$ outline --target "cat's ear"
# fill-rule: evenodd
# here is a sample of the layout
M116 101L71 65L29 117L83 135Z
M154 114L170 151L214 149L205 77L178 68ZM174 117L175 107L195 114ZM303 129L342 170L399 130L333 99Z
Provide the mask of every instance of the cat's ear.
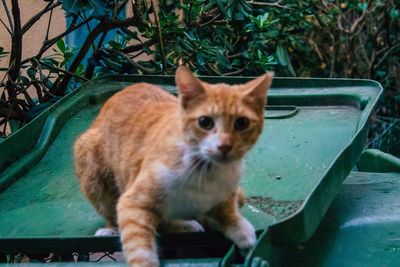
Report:
M205 95L205 90L199 79L193 75L191 71L187 68L181 65L177 70L175 76L176 85L179 89L179 97L181 104L183 108L187 108L189 104L192 100L199 100L200 96Z
M274 74L274 72L269 71L263 75L245 84L244 88L246 97L249 100L255 105L257 109L261 109L263 110L266 103L266 98L267 92L271 85Z
M267 92L271 85L274 74L274 72L270 71L263 75L249 82L245 85L246 89L245 88L246 95L252 96L255 97L266 97Z

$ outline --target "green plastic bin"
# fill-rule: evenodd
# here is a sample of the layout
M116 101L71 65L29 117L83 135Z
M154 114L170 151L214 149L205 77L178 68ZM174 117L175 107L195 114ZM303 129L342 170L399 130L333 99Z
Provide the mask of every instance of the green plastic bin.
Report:
M312 236L345 178L349 173L360 155L366 136L368 119L382 91L380 84L369 80L276 78L269 93L265 116L266 121L263 132L257 144L247 156L245 178L240 182L248 198L243 213L257 229L258 240L255 248L243 259L232 244L217 232L163 235L158 238L162 262L167 266L266 266L268 261L272 266L280 254L270 244L282 246L305 242ZM104 101L116 92L135 82L148 82L159 85L166 90L175 92L174 77L168 76L111 76L90 81L52 106L11 136L0 143L0 253L6 254L19 252L32 253L56 252L60 253L105 251L112 252L120 250L119 237L93 237L94 231L105 223L81 194L74 171L72 156L72 146L77 137L87 129L98 113ZM243 83L252 79L241 77L202 77L207 82Z
M345 266L361 266L365 267L386 266L400 266L400 159L375 149L370 149L363 152L358 163L359 171L354 171L347 177L314 235L308 242L299 246L295 246L287 251L287 255L283 262L283 266L309 267L320 266L328 267Z

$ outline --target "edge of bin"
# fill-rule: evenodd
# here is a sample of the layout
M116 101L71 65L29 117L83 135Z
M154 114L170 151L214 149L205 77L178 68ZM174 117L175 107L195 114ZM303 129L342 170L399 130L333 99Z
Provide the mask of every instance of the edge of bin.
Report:
M8 138L0 143L0 148L5 147L10 140L16 141L23 129L31 125L38 124L37 128L44 126L36 139L36 145L27 153L22 153L22 158L17 159L7 168L2 173L2 177L0 180L0 193L28 171L45 153L67 120L76 113L77 109L82 107L88 105L93 97L97 97L98 91L90 91L87 87L94 84L103 84L108 81L113 80L113 91L109 87L100 90L100 94L106 92L116 91L123 88L128 83L147 81L151 78L152 83L170 85L174 85L174 76L130 75L111 75L91 80L83 84L78 88L48 108L26 125L14 133ZM369 103L364 110L372 110L376 103L382 91L381 85L375 81L369 80L353 79L355 80L343 79L303 78L289 78L275 77L272 86L278 86L282 88L288 87L293 88L300 87L351 86L371 86L379 89L376 99L373 103ZM304 214L315 216L321 219L330 205L322 205L319 209L318 215L310 207L309 200L313 198L324 196L320 184L327 183L331 180L323 178L310 195L305 199L304 204L300 210L285 220L271 227L272 232L283 233L278 229L283 229L292 222L303 222L305 218ZM344 158L355 164L361 150L352 151L353 144L366 130L366 118L363 118L362 129L358 128L356 136L348 146L343 150L335 161L335 163L340 160L345 162ZM209 82L221 82L232 83L245 82L252 79L252 77L224 77L204 76L200 78ZM306 228L306 233L301 233L298 236L294 235L290 238L279 238L280 235L273 234L273 239L292 240L305 240L310 237L318 225L314 225L310 228ZM351 169L353 164L346 164L349 165L341 175L344 179ZM327 176L332 169L331 165L326 174ZM87 101L79 101L83 98L87 98ZM333 198L326 200L329 204ZM68 116L60 116L66 113ZM77 107L76 102L80 102Z
M368 99L368 104L361 115L359 124L353 138L343 150L338 155L333 162L328 168L320 182L314 188L309 196L304 199L303 204L297 212L277 223L270 226L271 236L272 243L293 243L298 244L306 242L313 234L319 225L319 223L325 214L338 191L343 181L351 171L353 167L357 162L362 151L368 128L368 118L365 114L372 112L376 105L383 91L381 84L375 81L369 80L354 80L354 86L358 82L365 83L375 87L378 91L375 99ZM294 229L304 229L304 232L293 230ZM340 175L340 179L334 178Z
M361 155L358 163L359 171L364 172L377 172L381 173L394 172L400 172L400 159L390 154L381 151L376 149L369 149L364 151Z

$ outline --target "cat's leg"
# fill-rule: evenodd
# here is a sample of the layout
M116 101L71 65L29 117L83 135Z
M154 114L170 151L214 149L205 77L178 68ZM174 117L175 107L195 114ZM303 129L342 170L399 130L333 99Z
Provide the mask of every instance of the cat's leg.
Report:
M123 250L129 266L154 267L159 266L156 244L156 229L161 220L161 212L159 207L160 203L160 196L156 191L156 187L150 178L141 179L138 177L136 182L128 188L126 192L122 194L118 201L117 207L118 223Z
M158 230L163 233L170 233L189 232L203 232L205 231L203 227L198 221L194 220L167 220L169 221L164 221L159 225Z
M245 253L255 245L256 239L255 230L248 220L240 214L240 205L243 204L241 199L237 199L243 197L242 191L237 191L228 198L228 199L221 203L208 213L205 217L206 222L208 227L221 231L230 239Z
M110 177L104 179L98 178L94 180L91 184L86 183L81 185L82 191L85 191L85 194L89 200L96 209L99 214L105 218L106 223L105 228L101 228L96 231L95 236L117 235L118 233L117 225L116 206L119 194L114 184L110 183Z
M114 182L112 173L102 159L97 146L99 141L96 135L89 131L88 131L77 140L74 147L74 161L75 159L76 172L79 178L81 190L95 208L97 212L105 218L106 222L106 228L102 228L97 231L95 235L113 235L117 234L116 209L116 205L119 195L118 190Z

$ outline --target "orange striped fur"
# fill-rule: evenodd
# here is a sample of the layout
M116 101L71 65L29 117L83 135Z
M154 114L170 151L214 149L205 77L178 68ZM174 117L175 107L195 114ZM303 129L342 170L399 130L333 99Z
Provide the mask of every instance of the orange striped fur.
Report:
M239 213L244 203L243 192L237 187L243 172L243 156L255 143L263 128L264 112L267 91L271 84L273 73L268 73L248 83L240 85L210 84L201 81L183 66L176 71L176 82L179 89L179 99L156 86L145 83L139 83L126 88L109 99L92 125L76 142L74 148L76 170L82 191L96 209L106 220L107 228L97 232L100 236L112 234L119 230L125 256L130 266L159 266L156 248L156 231L205 231L201 223L206 224L222 231L242 249L250 249L255 243L254 227Z

